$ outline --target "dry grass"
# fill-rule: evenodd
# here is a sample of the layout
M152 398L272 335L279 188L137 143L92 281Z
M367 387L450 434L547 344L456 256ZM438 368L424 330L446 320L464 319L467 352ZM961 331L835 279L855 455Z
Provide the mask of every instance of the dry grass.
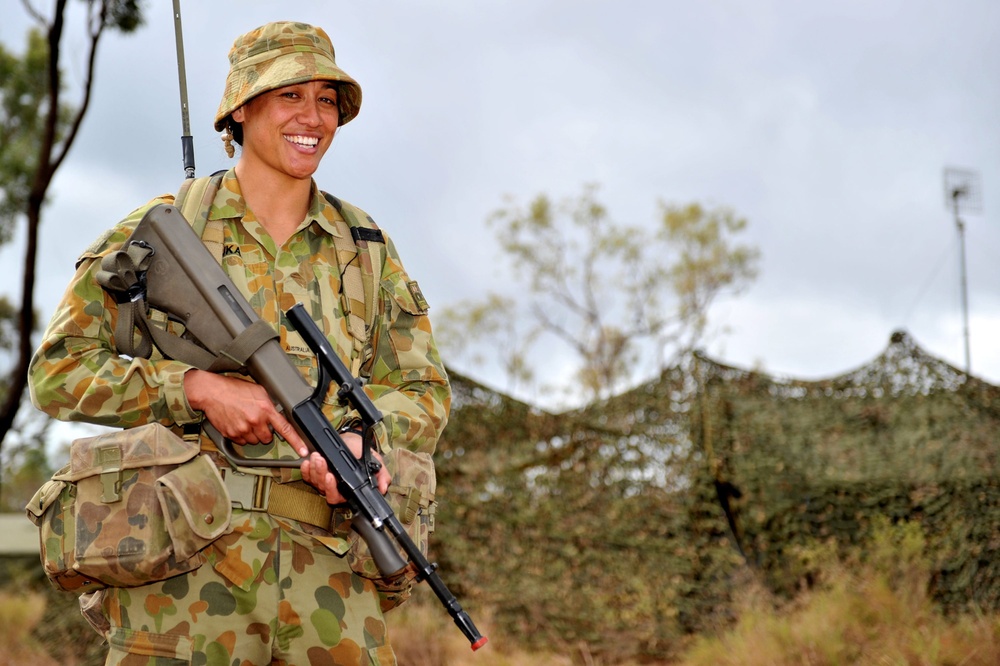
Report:
M876 537L869 556L863 561L826 563L822 583L789 604L779 604L761 588L748 589L741 604L740 619L734 628L716 637L700 637L681 660L682 666L838 666L849 663L864 666L995 666L1000 663L1000 619L997 615L944 618L933 605L926 592L930 569L922 559L923 542L915 526L884 528Z
M537 666L574 666L571 658L553 654L549 655L528 654L520 650L516 641L498 634L493 628L488 617L482 617L478 614L473 619L481 633L489 638L488 643L479 650L473 652L466 638L453 622L445 609L432 598L428 598L418 591L411 602L397 610L392 611L387 617L390 627L390 637L400 666L520 666L526 664Z
M549 652L527 651L518 639L504 634L494 627L488 614L476 609L473 619L477 627L490 640L480 650L473 652L467 640L425 585L415 589L413 601L387 615L391 640L400 666L608 666L638 666L632 661L604 661L593 656L585 645L561 645ZM657 666L651 662L645 662L643 666Z
M822 572L818 583L791 602L779 602L760 585L744 585L737 624L718 635L695 637L674 666L995 666L1000 663L1000 615L970 615L947 619L939 613L926 592L931 568L923 559L923 541L917 528L903 525L880 530L864 556L838 561L831 548L819 547L801 553L800 561L814 573ZM477 608L471 615L490 642L476 653L426 586L418 586L411 603L387 615L392 641L400 666L636 666L635 662L596 659L584 646L560 645L545 653L526 650L517 636L504 635L491 621L489 613ZM83 649L92 633L66 597L12 586L0 591L0 666L102 663L101 649Z
M30 634L44 617L46 604L44 596L37 593L15 593L7 591L0 591L0 662L0 666L13 666L27 664L34 666L58 666L59 662L50 657Z

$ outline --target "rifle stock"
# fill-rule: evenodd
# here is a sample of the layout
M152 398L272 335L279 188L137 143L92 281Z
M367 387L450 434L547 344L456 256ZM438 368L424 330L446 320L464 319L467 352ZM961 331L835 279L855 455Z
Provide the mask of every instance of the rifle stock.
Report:
M339 397L360 412L368 433L383 418L300 303L285 313L291 323L317 357L320 380L315 388L310 387L273 336L261 343L258 337L249 353L244 347L245 366L251 377L265 388L275 403L290 419L309 446L324 457L355 517L352 525L364 538L380 571L387 576L398 573L410 563L417 574L417 580L426 580L475 650L487 642L437 574L436 567L427 561L373 483L368 468L352 454L320 408L331 378L337 381ZM149 304L185 324L185 335L213 354L241 347L240 342L261 321L175 206L161 204L149 209L127 243L145 243L153 249L146 277L146 299ZM233 464L253 466L272 464L297 467L301 461L259 461L240 457L218 437L214 439ZM399 555L402 550L408 562Z

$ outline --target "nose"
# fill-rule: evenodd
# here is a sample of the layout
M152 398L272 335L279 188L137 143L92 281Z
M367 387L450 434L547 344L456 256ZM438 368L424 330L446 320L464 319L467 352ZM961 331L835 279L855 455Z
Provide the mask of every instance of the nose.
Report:
M298 117L299 122L307 126L314 127L319 126L322 122L320 111L320 104L319 100L313 99L306 99L300 107Z

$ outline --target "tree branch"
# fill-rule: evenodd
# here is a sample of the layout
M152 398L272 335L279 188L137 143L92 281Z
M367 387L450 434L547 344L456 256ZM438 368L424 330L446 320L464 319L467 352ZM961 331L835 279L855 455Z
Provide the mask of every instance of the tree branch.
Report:
M22 0L22 4L29 15L36 20L39 24L47 29L50 27L45 17L32 6L28 0Z
M95 71L97 49L100 38L106 26L107 3L102 1L95 27L93 23L89 26L90 44L87 69L83 89L83 97L67 134L61 145L58 155L52 160L50 173L54 174L64 160L78 133L89 106L92 94L94 70Z

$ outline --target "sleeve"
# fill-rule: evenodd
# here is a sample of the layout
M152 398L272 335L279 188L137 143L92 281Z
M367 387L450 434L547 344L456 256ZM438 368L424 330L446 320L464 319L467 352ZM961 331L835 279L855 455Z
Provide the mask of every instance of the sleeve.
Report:
M379 298L381 310L373 326L371 337L373 348L369 380L365 387L376 407L382 412L389 446L406 448L416 452L433 453L439 438L447 423L451 400L451 391L446 372L434 341L426 303L416 283L407 276L393 242L386 234L386 255L380 281Z
M135 211L83 253L78 262L76 272L55 311L29 367L29 389L32 402L38 409L60 420L89 422L109 426L130 427L156 421L165 425L182 424L200 420L200 415L189 407L183 389L183 375L192 366L163 358L155 349L150 359L122 357L115 349L114 330L118 315L118 304L95 280L102 256L120 247L150 206L170 199L158 198Z

